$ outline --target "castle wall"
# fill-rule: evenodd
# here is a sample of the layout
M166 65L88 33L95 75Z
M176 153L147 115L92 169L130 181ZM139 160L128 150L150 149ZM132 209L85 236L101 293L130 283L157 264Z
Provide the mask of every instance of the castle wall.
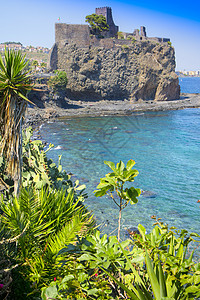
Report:
M56 42L51 49L49 55L49 57L48 61L47 66L49 69L55 70L57 69L58 61L58 47Z
M88 25L70 24L60 23L56 23L55 26L55 41L56 43L61 42L72 43L76 43L78 47L88 47L90 44L90 30Z

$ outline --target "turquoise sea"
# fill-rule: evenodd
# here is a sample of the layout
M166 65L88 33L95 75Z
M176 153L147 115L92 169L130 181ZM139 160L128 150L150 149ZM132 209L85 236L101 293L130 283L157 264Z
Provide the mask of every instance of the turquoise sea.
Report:
M73 180L79 179L81 184L86 184L88 196L86 203L88 207L94 214L103 231L110 234L117 229L118 209L109 197L97 198L92 194L99 182L99 178L109 172L109 168L103 164L104 160L110 160L116 163L120 160L126 162L133 158L136 162L135 168L140 172L133 185L140 188L144 191L144 195L139 197L138 204L127 207L122 214L122 228L135 227L141 222L149 231L153 223L150 216L155 215L168 224L200 233L199 221L200 215L200 206L197 202L200 198L200 109L187 109L177 111L155 112L136 114L129 116L79 117L60 120L44 124L41 129L42 138L56 146L47 154L56 162L58 155L62 154L62 163L67 172L74 173Z

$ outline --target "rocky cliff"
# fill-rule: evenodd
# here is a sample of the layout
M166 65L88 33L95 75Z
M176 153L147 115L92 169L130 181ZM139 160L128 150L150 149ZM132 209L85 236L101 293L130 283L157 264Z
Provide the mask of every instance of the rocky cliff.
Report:
M67 93L70 98L82 100L119 99L129 99L134 101L143 100L153 100L158 101L179 99L180 95L180 88L177 75L175 73L175 55L174 48L166 43L158 43L147 41L135 41L127 43L121 39L120 44L110 47L91 45L84 48L77 47L76 44L68 44L63 41L58 43L54 46L55 56L51 63L59 69L63 69L67 72L68 80Z

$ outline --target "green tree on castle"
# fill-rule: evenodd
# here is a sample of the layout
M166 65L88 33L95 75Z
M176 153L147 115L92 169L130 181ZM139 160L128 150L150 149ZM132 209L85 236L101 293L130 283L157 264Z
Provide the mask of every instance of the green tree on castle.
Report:
M90 24L91 33L95 35L100 35L101 33L109 30L109 26L106 21L106 19L103 15L91 14L86 16L86 20L85 21Z

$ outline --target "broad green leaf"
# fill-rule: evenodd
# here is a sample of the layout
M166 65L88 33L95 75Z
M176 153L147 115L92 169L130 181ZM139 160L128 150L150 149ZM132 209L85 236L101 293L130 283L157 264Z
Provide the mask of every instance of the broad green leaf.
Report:
M61 283L64 283L70 280L74 279L74 275L67 275L63 278Z
M144 242L146 240L145 236L146 232L145 226L144 228L140 223L138 226L138 229L143 238Z
M199 287L194 285L192 286L190 286L186 288L187 293L195 293L199 291Z
M130 187L132 188L127 189L126 193L128 198L134 203L131 204L136 203L138 202L138 199L135 197L138 197L138 189L137 191L134 187Z
M134 165L135 165L135 161L132 159L128 161L126 167L127 170L131 170Z
M126 248L130 243L131 242L128 238L127 240L121 242L120 244L122 248Z
M115 236L110 236L109 239L109 247L111 247L118 242L117 237Z
M159 269L159 279L160 289L160 293L161 297L167 297L167 293L165 281L164 275L160 261L159 261L158 265Z
M77 187L76 186L76 190L80 191L81 190L85 189L86 187L86 185L82 184L84 185L81 185Z
M158 280L155 273L153 269L152 263L147 252L147 250L145 250L146 252L146 260L147 270L151 284L154 295L156 300L159 300L160 298L160 287L158 281Z
M106 194L106 190L105 189L103 190L102 188L101 190L97 190L97 192L95 189L94 193L96 197L101 197L105 195Z
M107 180L106 182L104 181L100 183L99 183L97 187L97 189L102 189L106 187L110 186L110 184Z
M96 288L92 288L94 289L89 289L87 292L88 295L92 295L97 296L98 289Z
M113 162L109 161L104 161L104 165L105 164L111 168L109 169L111 169L115 172L116 171L115 164Z
M36 175L35 176L33 179L34 182L39 182L40 180L40 175L38 174Z
M44 300L49 299L54 299L58 296L58 292L56 286L57 285L52 285L52 286L50 285L49 287L44 289L42 292L42 297Z
M122 163L121 159L119 163L117 163L116 168L117 173L121 175L124 170L125 166L123 162Z

